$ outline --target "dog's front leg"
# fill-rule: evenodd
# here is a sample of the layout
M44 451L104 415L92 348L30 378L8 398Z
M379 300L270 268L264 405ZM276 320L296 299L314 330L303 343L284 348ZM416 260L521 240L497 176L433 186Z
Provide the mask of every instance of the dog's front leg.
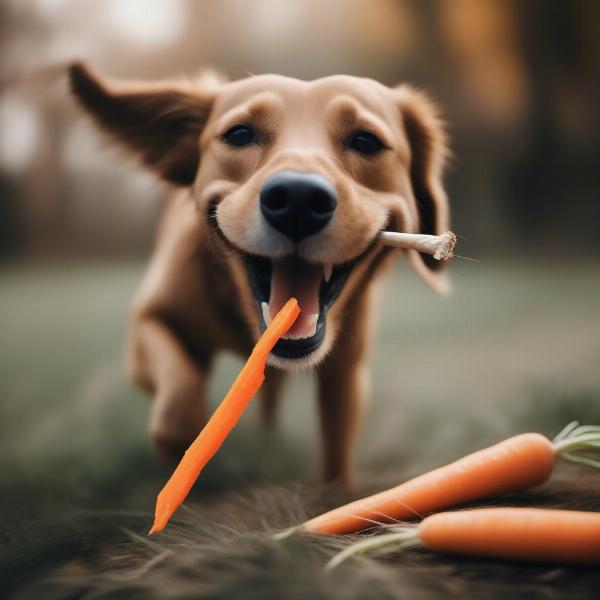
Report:
M368 389L368 369L366 363L367 346L370 335L367 310L368 299L364 296L351 311L352 317L346 320L338 337L333 351L318 368L318 398L320 410L324 458L323 476L325 481L339 481L345 485L351 485L353 473L353 449L363 415Z
M318 389L323 446L323 476L325 481L339 481L345 485L351 485L353 472L353 447L363 415L368 375L366 366L363 361L348 363L342 357L338 360L332 358L331 362L319 369L318 380ZM342 350L339 354L346 354Z
M129 337L127 357L127 369L132 379L140 386L154 395L149 422L149 430L152 443L160 456L171 459L180 457L197 435L207 419L204 397L208 367L210 363L210 355L192 359L176 335L167 324L157 318L146 316L135 321Z

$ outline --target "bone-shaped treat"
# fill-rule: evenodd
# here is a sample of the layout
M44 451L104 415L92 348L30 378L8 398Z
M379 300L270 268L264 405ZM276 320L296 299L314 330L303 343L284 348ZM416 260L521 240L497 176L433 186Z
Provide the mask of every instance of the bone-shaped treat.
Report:
M415 250L432 255L437 260L446 260L452 257L457 240L456 236L452 231L447 231L437 236L424 234L406 233L385 231L380 234L379 239L383 245Z

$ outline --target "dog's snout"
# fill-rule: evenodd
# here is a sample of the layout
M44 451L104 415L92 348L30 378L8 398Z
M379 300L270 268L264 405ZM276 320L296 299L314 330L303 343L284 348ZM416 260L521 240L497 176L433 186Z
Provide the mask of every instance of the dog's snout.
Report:
M260 205L263 216L270 225L294 241L297 242L322 230L330 221L335 211L337 204L337 194L334 186L325 178L319 174L290 171L280 171L266 181L260 193Z

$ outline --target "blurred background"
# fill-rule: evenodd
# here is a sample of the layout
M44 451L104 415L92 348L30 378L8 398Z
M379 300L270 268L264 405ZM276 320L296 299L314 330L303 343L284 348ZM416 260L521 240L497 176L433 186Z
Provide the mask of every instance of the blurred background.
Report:
M84 511L138 509L131 528L144 531L156 491L170 470L154 460L146 437L147 401L123 379L120 361L130 299L141 278L167 190L150 175L104 143L68 99L62 74L67 61L83 58L105 76L151 79L190 73L209 65L236 79L251 73L274 72L306 79L341 73L375 78L387 84L410 82L426 89L439 102L449 126L454 157L446 179L460 245L451 269L456 293L449 299L438 299L400 263L388 278L373 363L373 400L357 455L363 476L401 469L412 473L504 434L531 428L551 433L569 419L600 420L600 271L598 267L600 211L600 3L593 0L1 0L0 5L0 436L1 452L0 541L13 574L56 565L93 547L91 529L106 535L106 523L90 525ZM205 487L215 490L265 480L317 481L320 450L310 378L296 378L290 383L279 432L259 435L255 415L246 416L205 477ZM209 392L215 406L240 364L236 357L222 358Z
M47 66L82 57L107 76L145 79L191 74L208 65L236 79L251 73L275 72L306 79L341 73L372 77L390 85L407 80L428 90L440 103L450 127L455 160L447 178L456 228L479 254L483 249L503 253L515 243L561 254L598 250L596 228L599 221L600 95L600 6L592 0L455 0L451 2L375 0L218 0L84 0L4 0L0 5L0 68L2 91L0 103L0 250L4 255L63 256L133 255L147 250L163 193L151 178L99 144L96 135L68 101L56 71Z

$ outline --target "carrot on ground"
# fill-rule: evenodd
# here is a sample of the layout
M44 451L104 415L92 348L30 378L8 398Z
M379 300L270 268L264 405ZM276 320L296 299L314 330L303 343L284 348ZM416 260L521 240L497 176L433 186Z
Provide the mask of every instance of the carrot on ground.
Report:
M300 313L300 309L295 298L291 298L272 320L254 348L251 355L226 396L193 443L189 447L170 479L159 494L157 498L154 522L149 534L161 531L186 497L201 471L218 450L243 413L248 404L264 381L264 371L269 354L277 342L291 327Z
M349 533L394 520L415 520L427 514L464 503L497 496L505 493L529 488L545 482L551 476L557 456L600 468L600 426L581 426L571 423L552 442L541 434L529 433L516 436L384 491L337 508L311 519L300 526L301 530L312 533L331 534Z
M325 568L330 570L351 556L370 551L391 552L411 546L423 546L429 549L450 554L520 561L600 565L600 513L565 510L506 507L497 507L438 513L427 517L418 526L391 526L387 528L388 533L371 537L353 544L332 558Z

